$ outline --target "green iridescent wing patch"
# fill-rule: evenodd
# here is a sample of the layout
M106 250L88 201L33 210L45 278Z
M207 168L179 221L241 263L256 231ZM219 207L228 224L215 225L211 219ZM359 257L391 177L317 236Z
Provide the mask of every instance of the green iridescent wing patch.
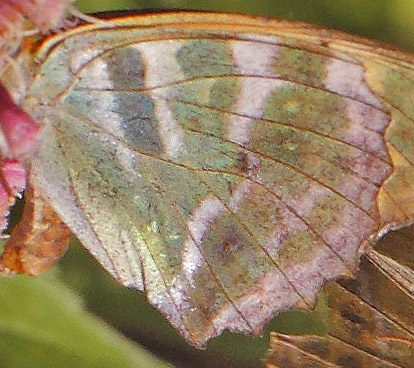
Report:
M363 246L388 230L411 222L414 208L410 200L413 148L406 143L412 139L412 60L407 56L337 34L289 23L245 17L210 14L178 13L110 20L118 27L83 26L48 39L37 51L36 61L22 59L22 68L36 71L22 107L44 125L43 145L31 160L31 184L42 192L44 197L89 251L123 285L144 291L149 299L193 345L200 346L225 329L258 335L275 313L289 308L311 308L324 281L354 276Z

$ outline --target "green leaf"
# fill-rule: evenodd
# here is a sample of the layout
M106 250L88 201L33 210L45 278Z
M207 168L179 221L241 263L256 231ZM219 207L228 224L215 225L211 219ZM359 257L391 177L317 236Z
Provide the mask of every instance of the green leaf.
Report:
M33 368L46 367L88 367L107 368L150 367L168 367L169 365L160 361L138 346L130 342L109 326L86 311L79 297L64 286L53 273L49 272L43 276L36 278L31 278L23 276L12 279L0 279L0 357L2 367L13 368L29 367Z

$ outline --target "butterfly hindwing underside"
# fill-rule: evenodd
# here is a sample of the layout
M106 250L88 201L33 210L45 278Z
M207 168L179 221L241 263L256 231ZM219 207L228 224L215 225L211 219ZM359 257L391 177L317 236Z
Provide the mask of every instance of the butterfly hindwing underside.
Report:
M385 231L411 222L414 210L411 200L414 151L411 143L413 118L412 91L413 69L412 58L365 41L300 24L231 15L194 13L168 14L111 19L111 28L100 25L81 26L47 39L28 56L24 51L18 60L28 77L28 91L23 95L3 80L11 92L20 97L22 107L43 126L42 146L30 161L30 181L95 258L123 285L145 291L148 298L192 344L199 346L225 329L258 335L274 313L294 307L307 308L313 306L323 282L354 274L363 245Z

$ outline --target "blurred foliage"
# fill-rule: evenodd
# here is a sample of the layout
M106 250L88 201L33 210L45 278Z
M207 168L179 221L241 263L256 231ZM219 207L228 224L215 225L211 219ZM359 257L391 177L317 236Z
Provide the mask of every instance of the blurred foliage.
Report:
M143 367L166 368L170 365L159 361L141 347L129 341L96 317L87 312L84 308L80 297L72 291L57 278L55 269L35 279L25 276L12 279L2 279L0 283L0 364L1 368L48 367L71 368L75 367L106 368L132 368Z
M251 338L227 333L209 343L208 348L200 352L187 345L178 334L155 309L148 305L141 293L121 287L107 274L77 242L73 243L68 253L56 268L40 277L33 279L24 276L0 280L0 367L32 368L55 367L161 367L163 363L153 360L138 344L179 367L228 367L247 368L262 367L261 359L267 350L269 329L275 329L284 333L321 332L326 328L325 314L326 303L321 299L315 313L287 312L276 317L262 338ZM413 38L414 28L414 2L410 0L367 0L362 2L357 0L226 0L79 0L77 4L81 10L89 12L114 10L151 9L172 9L228 11L300 20L344 30L390 43L407 50L414 50ZM113 327L129 339L121 338Z

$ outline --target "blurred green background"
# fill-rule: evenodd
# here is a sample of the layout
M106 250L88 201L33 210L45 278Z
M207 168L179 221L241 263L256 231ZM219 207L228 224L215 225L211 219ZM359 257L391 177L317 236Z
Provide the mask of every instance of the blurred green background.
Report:
M261 360L267 349L269 328L276 329L282 332L321 332L324 328L324 300L319 301L316 313L289 312L276 317L262 338L251 338L227 333L211 342L205 351L198 351L187 345L158 312L146 303L141 293L123 288L107 275L75 240L67 254L58 265L38 278L22 276L11 279L0 279L0 368L89 367L103 368L140 367L167 367L169 363L179 367L216 367L253 368L262 366ZM182 9L228 11L300 20L344 30L390 43L405 50L414 50L414 0L255 0L209 0L80 0L76 3L81 11L90 12L116 10L131 10Z

